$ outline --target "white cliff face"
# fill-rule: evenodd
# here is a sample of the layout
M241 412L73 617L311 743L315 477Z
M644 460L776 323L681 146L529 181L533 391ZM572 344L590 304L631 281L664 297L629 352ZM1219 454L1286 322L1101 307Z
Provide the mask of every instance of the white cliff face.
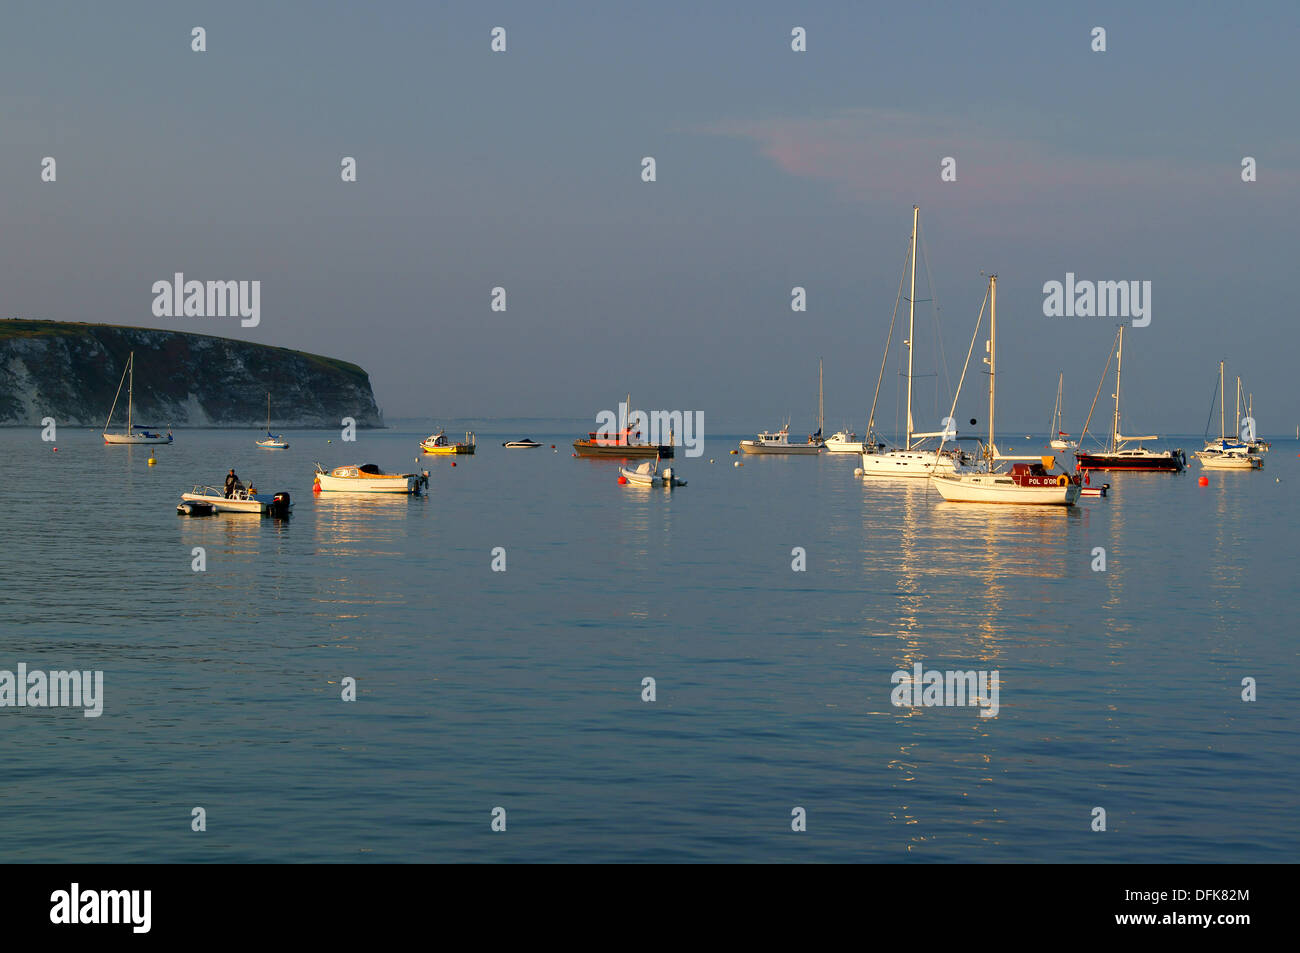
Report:
M39 426L42 418L53 417L60 425L103 427L129 355L135 351L135 419L157 427L266 427L266 394L271 392L273 428L336 428L343 417L353 417L359 427L383 427L365 370L346 362L303 352L198 334L114 326L41 321L0 321L0 425Z

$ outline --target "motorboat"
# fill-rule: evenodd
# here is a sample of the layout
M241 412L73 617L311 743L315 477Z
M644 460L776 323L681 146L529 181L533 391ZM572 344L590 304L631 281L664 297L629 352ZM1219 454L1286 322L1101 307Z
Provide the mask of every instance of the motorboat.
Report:
M541 443L534 441L526 437L520 440L511 441L503 443L503 447L510 449L531 449L543 447Z
M314 489L325 492L395 493L408 494L418 494L429 484L429 474L427 470L417 473L388 474L383 472L376 464L349 464L327 470L323 465L316 463L314 477Z
M160 428L133 423L133 380L134 352L131 351L102 435L106 445L170 444L174 441L170 428L164 436ZM128 391L127 418L125 432L110 432L109 429L123 383L127 383Z
M589 432L586 438L579 438L572 443L576 457L632 458L670 458L674 457L673 439L670 432L669 444L656 444L641 442L642 434L629 425L616 432L601 430ZM632 406L629 393L626 406L630 414Z
M237 482L229 495L222 489L205 485L195 485L191 491L183 494L181 503L177 507L178 513L191 516L211 515L211 513L240 513L279 517L289 516L292 506L290 493L283 491L272 494L260 494L252 487L247 487Z
M659 486L668 487L685 486L687 481L681 480L676 477L672 466L659 471L657 460L643 462L634 468L620 467L620 473L629 485L644 486Z
M423 452L427 454L446 454L459 455L474 454L476 447L476 435L472 432L466 432L463 442L452 443L446 435L444 429L426 438L420 445Z
M824 448L824 444L817 435L811 435L805 444L797 444L789 442L789 429L788 424L776 432L759 432L754 440L743 440L739 442L740 449L747 454L812 455L819 454Z
M825 448L827 452L863 453L865 448L864 442L860 440L857 434L847 430L842 430L835 433L825 440Z

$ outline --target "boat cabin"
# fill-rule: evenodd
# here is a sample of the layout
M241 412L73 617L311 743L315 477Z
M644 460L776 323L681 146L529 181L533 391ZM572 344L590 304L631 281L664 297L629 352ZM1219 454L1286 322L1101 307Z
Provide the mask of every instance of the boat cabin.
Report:
M1042 462L1029 463L1025 462L1013 463L1010 475L1013 482L1022 487L1063 486L1070 482L1070 478L1064 474L1052 474Z

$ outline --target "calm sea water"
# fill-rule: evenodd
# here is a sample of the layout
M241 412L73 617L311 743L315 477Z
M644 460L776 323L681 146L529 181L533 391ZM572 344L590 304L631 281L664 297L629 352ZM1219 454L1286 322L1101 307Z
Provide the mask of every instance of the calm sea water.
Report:
M521 434L482 435L477 456L423 460L433 475L427 498L355 499L310 494L312 460L412 469L421 432L362 432L354 445L333 434L293 432L288 452L255 450L252 433L185 431L148 466L149 448L105 448L95 432L62 430L55 454L34 429L0 431L7 472L0 484L0 669L103 669L105 714L90 720L76 710L0 708L0 840L6 861L879 861L1236 862L1294 860L1300 848L1295 820L1297 675L1295 568L1300 444L1277 440L1263 472L1166 475L1109 475L1113 496L1064 511L945 504L923 484L869 482L853 477L854 455L732 460L729 438L676 465L690 486L669 492L618 486L616 464L571 458L572 432L542 435L544 450L506 452L499 443ZM894 708L890 675L919 661L929 668L999 670L1001 713L986 720L973 708ZM174 514L180 493L196 482L218 483L230 466L265 491L290 490L297 506L286 523L242 515L190 520ZM1242 678L1257 678L1259 701L1241 701ZM807 832L791 832L792 807L807 809ZM357 678L357 702L339 699L344 676ZM207 831L191 832L192 807L206 808ZM489 829L495 806L507 809L507 831ZM1107 831L1089 830L1095 806L1107 810ZM206 549L207 572L191 571L193 547ZM657 701L640 700L645 676L657 679ZM491 571L493 548L506 549L506 572ZM1092 571L1094 547L1106 548L1107 571ZM807 571L791 571L794 547L806 550Z

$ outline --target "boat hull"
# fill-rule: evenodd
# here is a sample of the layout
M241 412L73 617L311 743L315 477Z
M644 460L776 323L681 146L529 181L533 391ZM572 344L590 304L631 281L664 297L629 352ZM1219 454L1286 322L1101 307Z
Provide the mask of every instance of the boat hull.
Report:
M1152 472L1181 472L1183 468L1182 458L1171 452L1137 455L1124 455L1100 453L1075 453L1078 470Z
M672 445L626 444L608 444L579 439L573 442L574 452L580 457L591 457L617 459L640 458L670 458L674 456Z
M1220 470L1258 470L1263 468L1263 460L1258 457L1244 454L1227 454L1198 452L1196 456L1203 469Z
M412 474L359 478L341 478L318 472L315 479L323 492L381 493L398 494L414 494L419 492L420 478Z
M168 444L173 442L172 434L162 435L130 434L121 434L103 433L104 444L109 445Z
M945 501L954 502L1023 505L1072 506L1079 498L1080 486L1072 481L1061 485L1026 486L1019 484L1005 474L955 474L935 474L932 478L933 484Z
M933 452L895 450L878 453L863 453L861 465L864 475L926 479L936 473L955 473L955 466L951 458L944 456L936 457Z
M428 455L472 455L475 451L475 445L460 444L445 446L428 446L421 444L422 452Z
M802 445L798 444L787 445L775 444L766 444L747 440L739 442L740 449L747 454L762 455L817 455L823 450L822 446L809 444Z
M182 494L182 505L189 504L200 510L210 506L215 513L239 513L257 515L284 515L293 507L286 494L258 494L247 496L228 498L220 495L216 496L206 493L189 492ZM203 515L197 512L188 515Z
M289 443L281 441L256 441L256 445L261 449L274 450L283 450L289 448Z
M860 441L855 442L851 441L837 441L832 439L825 442L825 451L833 453L856 453L860 454L864 451L865 447L864 443Z

